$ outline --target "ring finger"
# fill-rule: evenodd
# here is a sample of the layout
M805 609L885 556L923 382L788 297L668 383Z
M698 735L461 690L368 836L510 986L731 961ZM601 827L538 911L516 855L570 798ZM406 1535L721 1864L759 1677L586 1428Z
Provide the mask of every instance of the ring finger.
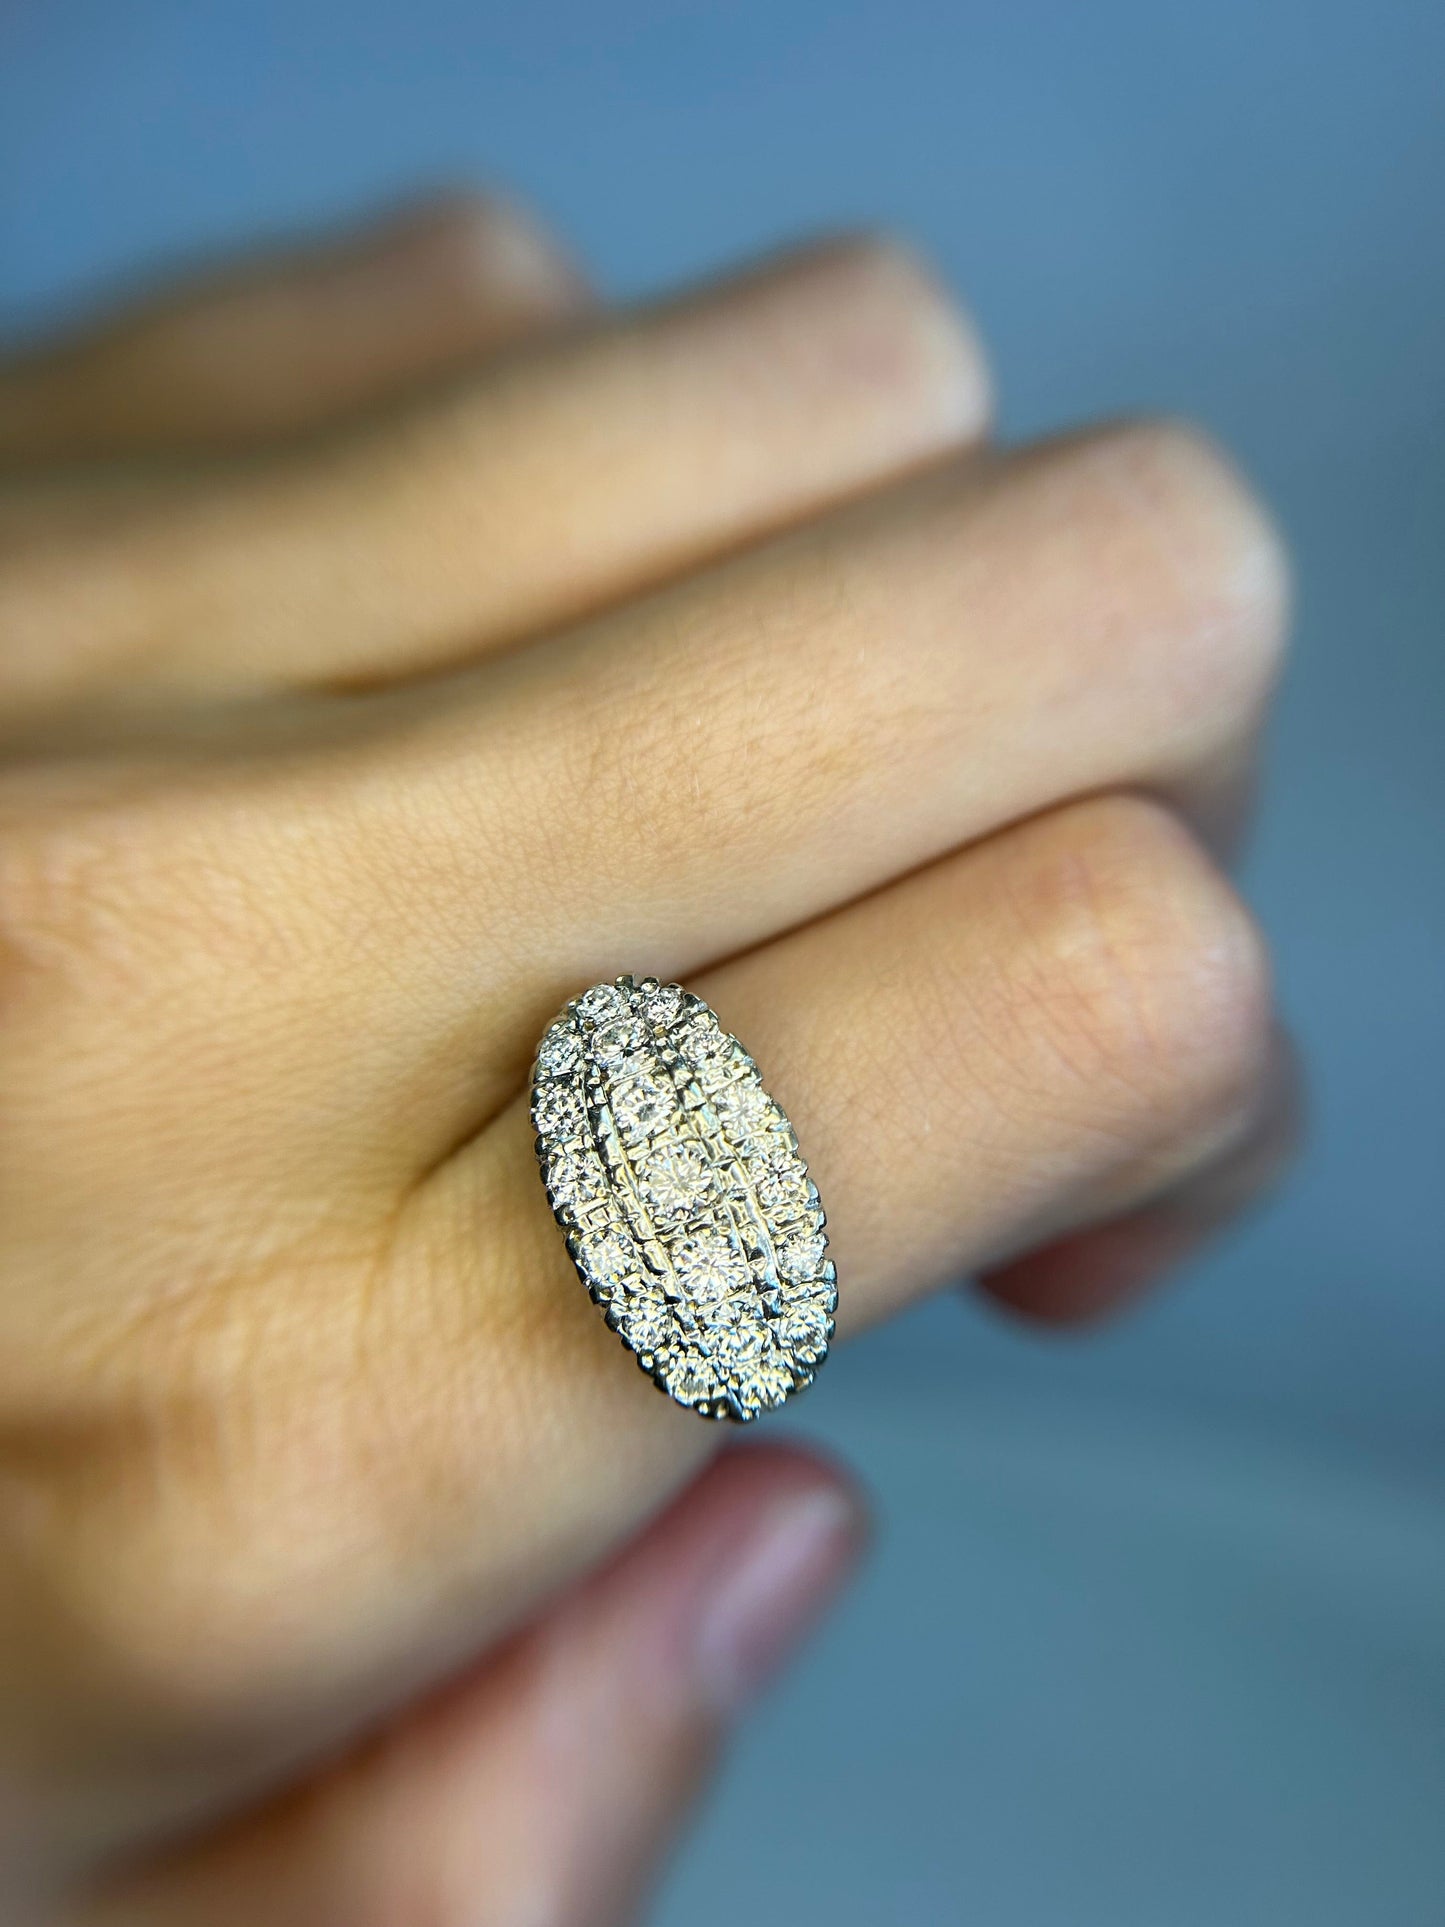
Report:
M1247 1140L1269 1098L1271 997L1262 947L1247 914L1207 857L1169 812L1135 797L1083 801L1017 827L702 977L696 986L753 1053L794 1124L828 1210L844 1337L890 1315L945 1282L1167 1194ZM697 1420L677 1421L586 1301L541 1191L524 1096L414 1194L388 1286L373 1296L365 1387L388 1428L388 1455L431 1492L451 1489L459 1514L444 1542L460 1543L461 1522L491 1550L519 1537L511 1570L532 1571L543 1549L505 1500L523 1478L565 1547L617 1526L705 1446ZM490 1460L469 1477L468 1429L484 1424Z
M1026 823L699 979L697 987L750 1047L794 1122L829 1211L843 1333L856 1332L952 1278L1073 1227L1103 1221L1174 1186L1247 1134L1262 1102L1270 997L1259 943L1239 903L1174 818L1137 798L1102 798ZM329 1655L317 1678L387 1696L402 1671L449 1647L459 1624L482 1639L635 1525L717 1443L714 1431L657 1396L587 1301L542 1194L524 1097L420 1185L390 1228L385 1265L368 1267L345 1301L311 1302L298 1320L287 1279L212 1308L200 1371L222 1374L266 1332L267 1372L246 1423L249 1458L223 1525L202 1521L185 1538L206 1595L208 1531L258 1540L285 1574L297 1623L325 1624ZM139 1613L161 1552L119 1505L104 1523L126 1545ZM286 1414L301 1413L327 1442L328 1477L321 1499ZM220 1624L197 1651L237 1649L246 1678L246 1628Z
M538 1181L525 1097L390 1207L383 1241L328 1239L299 1279L288 1266L246 1273L243 1289L205 1290L119 1311L127 1337L152 1316L174 1327L154 1358L185 1361L183 1379L152 1386L157 1422L188 1428L197 1401L214 1407L227 1503L216 1505L211 1447L174 1460L163 1509L145 1477L118 1478L67 1557L72 1594L101 1616L104 1644L147 1672L164 1651L178 1706L198 1702L211 1716L285 1702L289 1746L335 1736L337 1719L362 1720L449 1666L634 1527L717 1444L716 1433L653 1392L586 1300ZM1264 1097L1270 996L1259 942L1228 886L1169 812L1135 797L1082 801L1013 828L695 980L755 1055L792 1120L828 1207L845 1334L884 1317L949 1279L1166 1193L1248 1136ZM145 1356L94 1341L95 1307L68 1414L104 1412ZM99 1208L108 1325L128 1232ZM252 1592L229 1583L242 1547L285 1610L257 1615ZM28 1349L43 1357L57 1318L48 1296ZM78 1319L75 1242L65 1245L67 1318Z

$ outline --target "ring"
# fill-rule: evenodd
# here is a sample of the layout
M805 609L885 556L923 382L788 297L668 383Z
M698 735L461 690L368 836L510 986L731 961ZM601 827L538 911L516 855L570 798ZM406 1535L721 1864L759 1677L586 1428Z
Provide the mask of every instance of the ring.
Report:
M837 1275L827 1252L824 1213L786 1115L764 1088L757 1066L705 1002L678 986L624 975L586 990L567 1005L541 1039L532 1080L532 1115L543 1182L575 1266L595 1305L661 1391L703 1417L747 1422L810 1383L826 1355L834 1328Z

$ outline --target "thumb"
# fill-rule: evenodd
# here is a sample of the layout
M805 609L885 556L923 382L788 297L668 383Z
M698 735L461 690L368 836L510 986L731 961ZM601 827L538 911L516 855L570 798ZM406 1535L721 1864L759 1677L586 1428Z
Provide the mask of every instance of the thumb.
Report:
M752 1446L725 1451L674 1505L618 1556L508 1643L321 1777L111 1893L72 1922L87 1927L390 1927L615 1927L632 1917L730 1726L831 1600L855 1564L865 1535L861 1502L841 1472L793 1448Z

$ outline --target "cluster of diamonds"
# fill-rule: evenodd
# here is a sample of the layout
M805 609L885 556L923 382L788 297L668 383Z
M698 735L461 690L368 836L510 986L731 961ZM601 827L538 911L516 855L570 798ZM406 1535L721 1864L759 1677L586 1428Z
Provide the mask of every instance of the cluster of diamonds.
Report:
M836 1305L835 1271L827 1255L823 1212L787 1119L763 1087L756 1065L705 1003L675 985L624 977L586 990L550 1025L539 1048L531 1096L537 1153L551 1204L588 1292L640 1364L673 1399L707 1417L749 1421L809 1382L829 1349Z

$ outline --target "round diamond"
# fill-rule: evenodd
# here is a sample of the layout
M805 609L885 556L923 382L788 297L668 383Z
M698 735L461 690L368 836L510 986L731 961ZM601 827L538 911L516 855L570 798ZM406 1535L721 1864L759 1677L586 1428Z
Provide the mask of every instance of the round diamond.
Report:
M798 1352L810 1359L822 1351L828 1342L830 1317L826 1297L810 1296L787 1300L775 1326L779 1341L791 1351Z
M825 1242L821 1235L804 1233L787 1238L777 1250L778 1271L783 1278L792 1282L803 1282L816 1276L822 1264L825 1253Z
M641 1006L646 1017L653 1024L664 1028L672 1023L680 1010L682 1002L682 992L679 986L671 984L657 986L643 993L641 1000Z
M684 1214L702 1200L709 1188L709 1172L699 1153L689 1145L680 1144L660 1147L646 1161L641 1170L640 1183L645 1198L654 1211L664 1216L676 1216Z
M741 1410L749 1417L763 1410L774 1408L783 1402L794 1387L793 1373L775 1353L764 1357L739 1378L734 1395Z
M680 1283L689 1295L700 1302L716 1301L749 1283L746 1261L723 1234L712 1232L704 1232L683 1242L674 1252L673 1259Z
M645 1034L642 1024L633 1016L616 1017L599 1026L592 1039L592 1052L602 1063L616 1067L643 1044Z
M694 1066L694 1075L703 1089L710 1093L718 1092L731 1084L736 1070L744 1064L743 1053L735 1046L716 1055L700 1059Z
M542 1133L561 1134L577 1130L583 1121L583 1106L575 1090L563 1085L548 1085L539 1092L536 1100L535 1117L538 1128Z
M716 1315L707 1320L704 1340L706 1348L724 1370L733 1373L749 1369L760 1361L767 1347L767 1336L762 1324L760 1310L731 1298L718 1306Z
M609 1231L598 1237L585 1240L580 1247L582 1259L589 1273L601 1285L615 1287L637 1270L638 1254L630 1239L620 1231Z
M579 1206L593 1203L603 1196L606 1188L604 1175L600 1162L594 1156L563 1153L551 1158L547 1168L547 1182L554 1200L561 1206Z
M712 1361L696 1350L688 1350L668 1371L668 1385L674 1396L687 1403L693 1403L716 1396L723 1388L723 1383Z
M600 1024L613 1017L622 1014L626 1008L626 1000L621 990L613 984L604 983L593 986L578 999L577 1008L584 1018L593 1024Z
M768 1169L758 1180L756 1190L759 1205L772 1217L779 1219L794 1217L810 1209L811 1197L808 1179L800 1164L790 1168Z
M539 1050L538 1057L539 1067L544 1074L552 1076L564 1075L574 1069L580 1058L580 1041L571 1025L560 1020L549 1029Z
M741 1148L746 1155L754 1185L759 1186L769 1174L786 1173L797 1167L797 1154L794 1145L782 1128L751 1135L742 1141Z
M749 1137L768 1131L780 1125L781 1119L776 1106L758 1084L738 1081L717 1092L714 1103L720 1117L741 1135Z
M640 1140L658 1132L671 1122L676 1108L676 1100L673 1091L651 1076L641 1075L614 1093L612 1100L613 1112L620 1129L631 1139Z
M669 1303L659 1287L647 1284L627 1294L622 1310L620 1325L629 1343L639 1352L654 1352L667 1341L670 1329Z
M704 1060L719 1055L732 1041L709 1013L699 1013L690 1018L678 1034L678 1043L684 1054L691 1060Z

